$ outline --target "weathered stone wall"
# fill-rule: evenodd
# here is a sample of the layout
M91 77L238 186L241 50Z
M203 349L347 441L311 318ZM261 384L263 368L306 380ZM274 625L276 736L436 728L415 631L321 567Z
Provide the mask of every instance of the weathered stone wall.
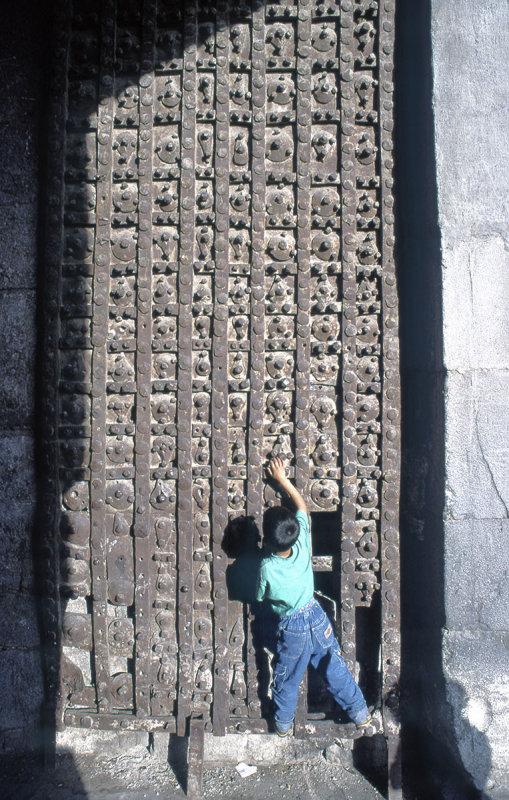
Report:
M42 97L45 23L33 2L25 4L8 3L2 8L0 79L2 177L0 191L0 336L2 343L0 358L0 547L2 569L0 573L0 691L2 711L0 715L0 752L31 750L37 743L40 705L42 697L42 681L31 552L36 493L34 450L35 436L34 394L35 379L37 260L37 214L39 187L38 157L39 149L39 122Z
M509 580L509 412L506 400L509 394L509 213L508 203L509 159L508 89L509 65L506 55L509 21L506 2L465 0L454 3L433 0L433 83L439 219L442 254L444 367L446 371L445 420L445 617L442 635L447 698L452 708L453 726L462 760L477 786L491 798L509 797Z
M509 349L507 345L509 310L507 182L509 177L507 107L508 66L502 55L509 31L506 3L496 0L481 4L466 0L455 3L433 0L416 4L400 3L397 79L398 121L399 251L403 393L403 609L407 761L417 796L425 798L436 790L427 782L432 774L440 784L443 797L509 798L509 740L508 599L508 443L509 415L507 408Z

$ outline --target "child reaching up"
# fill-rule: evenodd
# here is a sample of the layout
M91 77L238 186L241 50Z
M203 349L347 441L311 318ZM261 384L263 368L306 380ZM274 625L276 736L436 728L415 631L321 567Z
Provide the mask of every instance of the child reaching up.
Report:
M364 728L371 720L363 694L345 665L331 623L314 596L314 580L311 563L310 532L306 502L286 476L283 461L278 456L269 462L268 473L290 497L296 507L296 514L282 507L271 507L264 515L263 528L265 556L262 560L258 577L256 599L268 601L279 618L277 645L273 674L272 693L275 710L274 718L276 731L280 737L288 735L292 727L300 683L309 662L317 669L335 700L348 714L358 728Z

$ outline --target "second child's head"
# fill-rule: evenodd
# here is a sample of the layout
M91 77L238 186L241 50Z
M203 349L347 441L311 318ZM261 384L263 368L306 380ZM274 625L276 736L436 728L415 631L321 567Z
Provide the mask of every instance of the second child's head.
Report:
M273 553L284 552L291 548L297 539L299 534L299 526L294 513L281 506L276 506L268 509L265 513L263 519L263 539L265 548Z

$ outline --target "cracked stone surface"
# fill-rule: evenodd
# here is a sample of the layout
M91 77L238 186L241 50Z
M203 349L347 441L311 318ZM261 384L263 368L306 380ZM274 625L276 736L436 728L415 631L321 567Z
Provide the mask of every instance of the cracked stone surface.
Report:
M507 634L507 609L509 605L509 554L506 544L509 537L509 520L478 520L464 519L447 521L445 525L446 537L445 580L448 588L446 599L446 615L448 629L456 631L467 630L492 632Z
M509 392L509 370L470 370L465 372L448 371L446 384L447 431L446 436L446 516L456 519L507 519L509 503L509 456L507 399Z

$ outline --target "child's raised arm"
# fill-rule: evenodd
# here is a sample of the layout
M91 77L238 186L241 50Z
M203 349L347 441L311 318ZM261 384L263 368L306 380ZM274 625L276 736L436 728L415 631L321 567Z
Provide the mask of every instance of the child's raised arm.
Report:
M304 499L300 493L286 476L284 464L280 457L275 457L270 460L269 465L267 470L270 477L277 481L279 484L286 492L294 503L298 511L302 511L307 514L307 505Z

